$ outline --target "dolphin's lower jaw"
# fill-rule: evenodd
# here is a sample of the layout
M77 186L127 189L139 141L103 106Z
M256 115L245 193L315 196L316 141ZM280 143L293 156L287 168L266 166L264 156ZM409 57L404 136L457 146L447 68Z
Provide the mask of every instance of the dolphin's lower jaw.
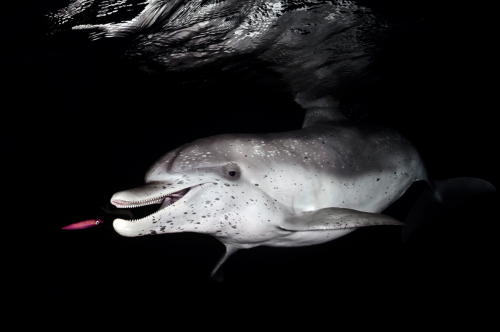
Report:
M185 188L175 192L166 194L153 198L145 200L129 201L118 199L112 199L111 203L119 208L134 208L156 204L161 204L160 208L155 212L144 217L137 219L128 220L120 219L115 219L113 223L114 229L121 235L131 237L137 236L133 226L135 222L142 221L149 219L154 220L157 215L163 210L173 205L182 198L188 198L202 188L203 184Z

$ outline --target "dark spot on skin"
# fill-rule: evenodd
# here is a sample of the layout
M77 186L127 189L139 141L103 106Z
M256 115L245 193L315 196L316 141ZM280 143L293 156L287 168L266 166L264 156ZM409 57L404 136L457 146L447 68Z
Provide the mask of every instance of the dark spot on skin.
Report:
M224 185L229 187L230 185L231 184L224 183Z
M150 232L152 235L157 234L156 231L152 230Z
M169 221L167 221L167 223L171 223L173 221L171 220Z
M259 184L255 184L255 186L259 186Z
M230 197L233 199L235 199L235 197L233 196Z
M379 179L381 178L377 178L377 181L381 180Z

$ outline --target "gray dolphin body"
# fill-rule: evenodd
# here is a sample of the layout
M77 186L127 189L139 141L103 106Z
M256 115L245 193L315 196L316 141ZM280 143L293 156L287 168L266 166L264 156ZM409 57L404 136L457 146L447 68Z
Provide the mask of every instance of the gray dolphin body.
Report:
M162 204L157 212L138 220L115 219L113 226L119 234L130 237L154 234L185 232L197 232L214 236L226 246L227 252L214 269L212 275L227 258L238 249L260 246L290 247L319 244L341 237L360 227L375 225L404 225L399 221L379 213L400 197L414 181L424 180L434 186L427 176L426 170L418 153L411 143L394 130L351 122L335 111L335 103L330 99L325 99L317 105L324 107L309 107L302 130L265 134L227 134L200 139L171 151L159 159L147 172L145 186L116 193L110 201L119 208L129 208L152 204Z
M358 5L353 1L293 0L72 0L67 7L50 16L53 32L72 29L93 31L93 38L129 38L126 56L137 60L143 69L184 73L209 66L220 68L220 73L246 63L262 63L281 77L297 101L307 112L303 129L288 132L269 134L227 134L198 140L167 153L155 163L146 174L146 186L116 193L110 202L121 209L161 203L158 212L138 220L115 219L113 226L120 235L129 236L183 232L198 232L212 235L226 245L227 252L213 272L237 249L259 246L301 246L321 243L343 236L358 227L373 225L399 225L403 224L379 213L400 197L414 181L424 180L429 184L429 189L418 201L405 222L402 239L407 240L414 230L437 211L428 207L451 206L474 194L495 191L494 187L482 180L470 178L435 181L430 180L415 148L398 133L390 129L353 123L342 117L330 96L339 100L349 91L349 87L370 76L366 69L380 57L380 39L389 34L394 41L399 39L398 27L377 15L368 7ZM125 18L130 9L133 16Z

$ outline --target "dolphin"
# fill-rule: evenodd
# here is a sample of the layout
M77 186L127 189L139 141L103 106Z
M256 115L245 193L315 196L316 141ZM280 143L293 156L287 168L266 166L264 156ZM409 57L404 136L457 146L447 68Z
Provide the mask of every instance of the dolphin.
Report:
M330 96L309 104L302 129L285 132L261 134L225 134L199 139L168 152L152 165L145 175L145 186L118 192L112 196L111 203L119 208L131 208L153 204L162 204L157 211L143 218L135 220L115 219L112 226L120 235L129 237L182 232L194 232L212 235L226 246L226 252L211 272L212 278L227 258L239 249L261 246L290 247L314 245L337 239L360 227L379 225L405 225L399 221L380 213L401 196L416 181L426 181L432 189L432 194L441 200L435 183L428 178L427 171L417 150L407 139L393 129L351 122L338 111L338 103ZM496 190L492 185L480 179L463 178L457 182L475 185L477 193ZM418 222L411 222L405 238L418 227ZM454 201L466 199L466 195Z
M349 88L364 79L366 68L379 58L377 43L388 36L398 36L403 29L394 28L392 34L387 31L395 26L368 6L358 4L354 1L304 0L290 1L276 0L72 0L68 6L48 15L49 35L65 31L88 31L92 40L121 40L124 57L146 72L157 72L180 73L179 80L187 80L187 73L196 71L196 81L201 81L198 75L204 75L204 79L209 80L226 72L233 73L240 79L259 75L255 70L257 64L278 75L288 89L301 98L311 101L330 95L337 99L349 92Z

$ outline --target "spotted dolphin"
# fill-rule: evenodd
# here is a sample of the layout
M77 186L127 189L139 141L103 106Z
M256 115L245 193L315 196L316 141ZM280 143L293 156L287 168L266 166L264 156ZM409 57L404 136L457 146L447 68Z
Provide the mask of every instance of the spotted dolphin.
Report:
M403 194L413 182L423 180L435 187L428 177L426 169L415 147L399 133L391 129L349 121L336 110L337 104L329 97L320 100L308 109L302 129L285 132L262 134L225 134L199 139L168 152L150 167L145 178L146 185L114 194L110 202L119 208L130 208L153 204L162 204L157 212L137 220L114 219L113 228L121 235L131 237L155 234L194 232L212 235L226 246L226 253L212 271L212 276L229 256L239 249L259 246L286 247L314 245L337 239L360 227L376 225L403 225L403 223L380 213ZM481 191L494 190L490 184L478 179L471 179Z

